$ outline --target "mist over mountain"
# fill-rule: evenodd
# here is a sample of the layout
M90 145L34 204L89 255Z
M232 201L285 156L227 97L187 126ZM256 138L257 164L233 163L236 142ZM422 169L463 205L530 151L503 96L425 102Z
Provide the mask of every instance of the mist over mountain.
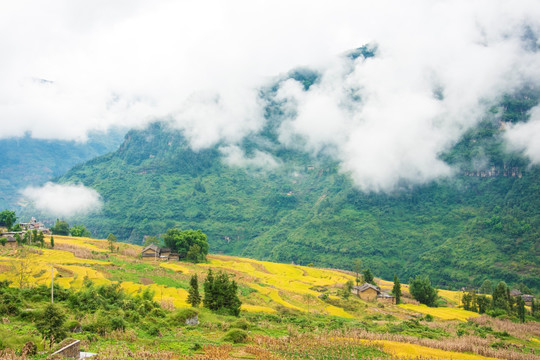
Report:
M35 139L28 134L23 137L0 139L0 154L2 154L0 164L0 207L5 208L15 207L19 203L23 205L27 202L21 198L21 191L28 187L39 186L48 181L63 174L75 165L82 163L93 158L117 149L123 138L125 130L113 129L107 132L96 132L90 133L87 142L82 142L59 140Z
M212 252L248 256L263 259L352 269L355 260L360 259L378 275L390 279L394 273L403 278L426 273L439 285L453 288L479 284L487 278L539 288L538 250L540 231L539 205L540 171L525 154L510 150L504 137L507 128L530 121L530 109L538 104L538 92L533 88L526 88L504 96L499 103L484 114L482 120L438 159L452 169L452 175L418 184L402 177L393 189L384 192L365 191L343 167L332 148L326 148L316 153L306 152L303 146L284 146L279 139L281 128L288 118L287 105L276 97L279 85L263 90L262 100L266 101L266 126L237 145L219 144L209 148L194 150L183 132L164 122L154 123L144 130L131 130L118 150L75 167L59 179L60 184L81 183L99 193L103 201L101 211L73 219L88 226L96 236L104 237L111 232L124 241L141 243L144 235L159 235L171 227L202 229L208 236ZM307 91L320 80L315 72L304 69L289 73L281 82L296 81Z

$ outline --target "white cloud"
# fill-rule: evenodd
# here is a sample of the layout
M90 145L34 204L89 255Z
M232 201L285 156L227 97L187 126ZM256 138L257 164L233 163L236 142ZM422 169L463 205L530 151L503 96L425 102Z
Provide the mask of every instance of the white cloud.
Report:
M224 155L223 161L230 166L234 166L250 168L260 170L269 170L277 168L280 164L272 155L258 150L255 150L251 156L247 156L239 146L233 145L220 147L220 152Z
M23 196L35 206L39 210L44 212L49 215L58 216L69 218L75 216L83 215L100 210L102 206L102 202L101 197L97 191L80 184L75 185L71 184L56 184L49 182L40 187L28 187L21 192Z
M540 164L540 106L537 106L531 110L531 116L528 122L524 123L520 123L513 126L509 127L505 133L505 139L511 150L523 152L530 159L532 163L537 165Z
M84 139L89 130L104 130L113 126L140 127L156 119L170 119L174 127L183 130L195 150L221 143L233 146L265 126L257 89L271 82L274 77L297 66L312 66L323 73L322 81L305 94L295 82L284 83L277 96L287 100L292 116L282 124L279 139L287 146L299 146L314 153L326 151L335 156L360 187L367 191L392 190L403 180L409 183L420 183L451 174L452 170L437 157L456 142L466 129L474 126L485 109L504 92L519 88L525 82L538 83L540 79L540 52L526 52L522 37L526 24L536 35L540 34L540 5L537 0L506 1L502 0L416 0L405 3L397 0L369 1L230 1L206 0L194 2L156 1L109 1L53 0L46 3L21 1L0 5L0 47L3 55L0 59L0 137L20 136L29 130L37 138ZM377 58L351 64L335 59L336 55L369 42L378 44ZM433 99L434 89L441 89L443 100ZM361 98L361 103L351 102L351 95Z

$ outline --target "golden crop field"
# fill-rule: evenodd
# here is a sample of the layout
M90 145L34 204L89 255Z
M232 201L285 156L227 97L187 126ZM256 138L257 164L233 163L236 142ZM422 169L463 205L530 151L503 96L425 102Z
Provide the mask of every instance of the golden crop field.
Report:
M398 357L400 358L411 359L423 358L447 360L497 360L496 358L481 356L481 355L461 353L455 352L432 348L415 344L384 340L375 340L369 342L382 345L383 351Z
M468 318L481 316L477 313L457 308L443 307L432 308L425 305L405 304L398 305L398 306L408 310L414 311L419 313L428 314L443 320L455 320L466 321Z

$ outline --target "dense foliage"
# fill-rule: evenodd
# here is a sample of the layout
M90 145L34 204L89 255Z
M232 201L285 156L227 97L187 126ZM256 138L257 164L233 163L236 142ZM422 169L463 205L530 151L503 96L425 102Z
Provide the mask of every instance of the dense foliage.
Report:
M230 280L228 274L221 271L214 275L211 269L210 269L205 280L203 285L204 289L204 294L203 303L205 307L211 310L221 312L235 316L238 316L240 312L241 302L237 295L238 287L234 280Z
M409 281L409 291L413 298L423 304L430 306L435 306L437 298L437 291L431 284L429 277L425 276L417 276L415 279L411 278Z
M178 253L180 259L185 259L196 263L197 262L205 261L208 253L209 247L206 234L205 234L200 230L182 230L174 228L167 230L164 236L164 242L166 246L170 248L172 252Z
M218 147L193 151L180 132L170 129L164 123L155 123L144 130L130 131L119 150L76 167L61 178L62 182L81 182L98 190L105 200L103 212L79 220L101 237L114 230L120 240L141 244L144 235L159 235L167 228L204 229L212 251L278 261L353 269L355 259L359 259L377 275L390 280L395 273L402 279L425 273L439 287L479 286L487 279L515 284L524 283L537 291L540 287L540 272L536 248L540 232L540 170L538 166L529 167L526 158L506 151L501 136L501 118L515 122L527 120L527 109L538 102L536 93L531 89L525 95L519 92L508 96L477 126L465 134L460 142L440 157L456 169L454 177L415 187L406 186L393 193L365 193L356 189L347 175L340 173L339 164L321 155L315 158L296 150L280 147L276 139L282 115L280 104L269 100L267 108L268 125L258 134L244 140L241 146L249 158L258 150L272 154L281 164L271 171L255 167L241 168L225 164ZM294 74L299 80L304 79L306 86L316 81L316 74L303 71Z
M0 226L4 226L9 230L7 231L11 231L12 226L14 225L17 219L16 213L14 211L8 210L7 209L1 212L0 213Z
M69 225L66 221L57 219L55 224L51 229L51 230L54 235L62 235L66 236L70 234L70 229ZM76 231L78 231L77 228Z

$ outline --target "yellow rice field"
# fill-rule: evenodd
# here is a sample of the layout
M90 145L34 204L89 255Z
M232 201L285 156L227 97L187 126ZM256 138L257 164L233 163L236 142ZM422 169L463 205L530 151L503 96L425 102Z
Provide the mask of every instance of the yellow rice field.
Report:
M425 305L405 304L398 305L398 306L408 310L414 311L419 313L428 314L443 320L455 320L466 321L468 318L481 316L478 313L464 310L463 309L455 308L444 307L432 308Z
M384 340L369 341L369 342L382 345L384 351L398 357L402 358L415 359L420 357L423 358L429 358L445 360L498 360L495 358L482 356L480 355L447 351L414 344L399 342Z

